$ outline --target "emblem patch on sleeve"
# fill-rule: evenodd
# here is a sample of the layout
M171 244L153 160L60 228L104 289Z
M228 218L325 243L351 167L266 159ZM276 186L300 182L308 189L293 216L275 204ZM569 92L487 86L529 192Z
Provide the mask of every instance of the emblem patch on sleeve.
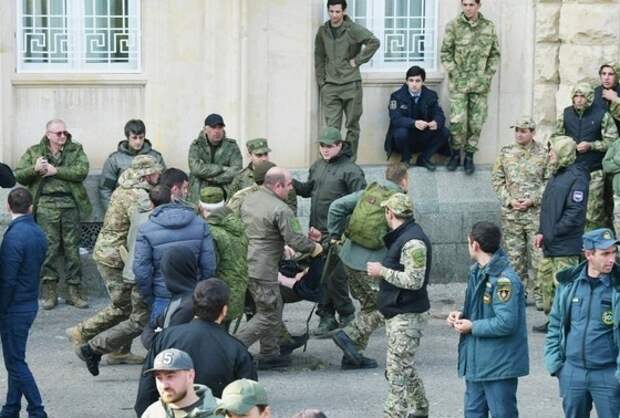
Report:
M505 303L509 301L512 295L512 282L507 278L501 278L497 279L496 288L496 293L499 300L503 303Z
M299 234L303 232L302 231L300 223L297 217L293 217L290 221L289 223L291 228L293 231L294 232Z
M582 191L574 191L572 195L572 200L577 203L579 203L583 202L584 198L584 192Z
M397 101L395 100L391 100L389 105L389 109L391 110L395 110L397 107Z
M425 267L426 261L426 252L424 248L417 248L412 251L411 256L412 262L414 267L418 268Z

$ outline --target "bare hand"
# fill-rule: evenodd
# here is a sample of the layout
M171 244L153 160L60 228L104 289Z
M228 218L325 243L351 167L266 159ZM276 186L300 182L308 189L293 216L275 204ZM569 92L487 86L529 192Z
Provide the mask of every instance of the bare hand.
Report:
M591 150L592 146L590 142L583 141L583 142L578 143L576 148L579 153L583 153L587 152Z
M314 227L310 227L308 234L308 238L313 241L318 242L322 241L321 240L322 235L320 231Z
M351 67L355 68L357 65L355 61L355 59L350 59L349 64L350 62Z
M414 126L419 130L424 130L428 127L428 123L425 121L421 120L417 120L414 122Z
M48 163L45 157L41 156L42 157L37 158L34 168L35 171L42 175L46 172Z
M542 248L544 238L542 234L536 234L534 238L533 244L535 248Z
M286 245L285 244L283 254L284 252L284 258L289 260L295 257L295 250L290 247L291 246Z
M52 165L48 163L47 166L47 170L43 177L47 177L56 175L57 173L57 168Z
M468 334L470 333L472 329L472 325L473 325L471 321L466 319L460 319L455 322L454 327L460 334Z
M430 123L429 121L427 125L430 130L434 130L433 131L438 129L438 126L436 121L431 121Z
M510 203L511 208L513 208L514 210L523 211L521 201L520 199L512 199Z
M613 89L603 89L602 93L602 97L607 100L611 102L614 102L618 100L618 96L617 92Z
M372 277L381 277L381 274L382 264L378 262L368 262L367 265L367 274Z
M448 316L446 320L448 325L451 327L454 327L454 325L458 319L459 320L462 316L462 312L460 311L451 311Z
M534 203L533 202L531 199L527 199L520 199L521 207L524 209L522 210L526 210L531 207L532 207Z

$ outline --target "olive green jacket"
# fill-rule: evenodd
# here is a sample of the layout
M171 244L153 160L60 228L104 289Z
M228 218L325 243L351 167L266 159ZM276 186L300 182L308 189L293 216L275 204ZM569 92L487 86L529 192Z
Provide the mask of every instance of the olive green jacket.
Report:
M235 140L226 137L216 146L210 144L203 131L199 135L192 143L189 150L188 160L190 172L190 188L188 200L194 203L198 203L200 196L200 191L203 187L210 186L220 186L228 195L228 186L242 168L242 156L238 146Z
M352 21L349 17L345 15L343 24L335 29L336 36L334 37L329 21L320 27L315 38L315 69L317 81L320 88L326 83L339 84L345 84L362 80L359 67L370 60L380 46L380 41L366 28ZM352 67L350 63L351 58L355 60L356 66Z
M250 163L238 174L235 177L228 187L228 200L229 202L235 195L239 191L255 185L257 184L254 177L253 165ZM286 202L296 215L297 212L297 195L294 189L291 190L287 197ZM233 211L238 212L238 207L233 206Z
M27 187L33 196L33 210L35 217L38 207L38 203L44 182L53 177L59 180L66 182L79 212L80 220L86 220L91 216L92 206L83 183L89 173L89 161L80 143L72 141L70 133L68 134L66 142L61 152L60 163L56 166L57 174L46 178L39 175L34 169L37 158L43 156L50 160L52 159L49 148L49 140L44 136L39 143L28 148L19 160L15 169L15 175L17 182Z
M612 183L614 196L620 196L620 140L615 140L608 149L602 162L603 170L606 174L613 175Z

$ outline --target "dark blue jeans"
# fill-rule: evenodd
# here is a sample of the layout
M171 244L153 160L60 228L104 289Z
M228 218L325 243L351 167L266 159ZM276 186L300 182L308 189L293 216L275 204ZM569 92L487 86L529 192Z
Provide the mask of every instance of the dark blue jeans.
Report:
M26 346L29 330L38 312L8 313L0 320L0 333L5 367L8 373L8 390L6 402L1 411L0 416L18 416L21 408L21 401L22 395L26 398L28 405L27 410L30 417L46 417L42 403L41 396L33 376L25 360Z
M517 378L508 379L478 382L466 381L465 404L464 418L488 418L490 412L490 416L494 418L518 418L517 401L516 395L518 380Z

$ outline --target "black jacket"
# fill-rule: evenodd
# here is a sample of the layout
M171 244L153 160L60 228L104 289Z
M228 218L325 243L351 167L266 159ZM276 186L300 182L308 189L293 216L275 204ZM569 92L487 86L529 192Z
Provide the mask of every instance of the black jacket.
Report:
M603 86L598 85L594 90L594 99L591 107L596 107L606 110L604 111L609 111L610 106L610 102L602 97ZM620 121L614 118L614 121L619 132L620 132ZM616 85L613 89L620 95L620 85Z
M10 167L6 164L0 163L0 187L6 188L10 188L16 185L16 180L12 171Z
M543 252L545 257L576 256L580 255L582 250L582 236L584 232L588 194L588 187L590 179L588 168L581 164L575 163L565 168L560 168L556 174L550 178L545 188L541 202L539 232L543 235Z
M143 365L143 371L152 368L154 359L158 353L168 348L176 348L188 353L193 361L196 374L195 383L205 385L210 388L214 396L220 398L226 385L236 380L243 378L254 380L258 379L252 357L246 348L239 340L228 334L226 330L217 324L199 319L195 319L186 324L171 327L161 332L155 339ZM149 406L159 398L153 377L151 373L141 376L134 410L139 417Z
M423 120L427 122L434 121L438 124L437 132L439 132L444 128L446 119L443 111L439 104L437 94L432 90L424 86L422 88L421 94L416 104L405 83L400 89L391 94L388 107L390 119L390 125L386 137L384 147L387 154L391 154L392 148L392 130L398 128L410 128L418 131L414 126L415 120Z

